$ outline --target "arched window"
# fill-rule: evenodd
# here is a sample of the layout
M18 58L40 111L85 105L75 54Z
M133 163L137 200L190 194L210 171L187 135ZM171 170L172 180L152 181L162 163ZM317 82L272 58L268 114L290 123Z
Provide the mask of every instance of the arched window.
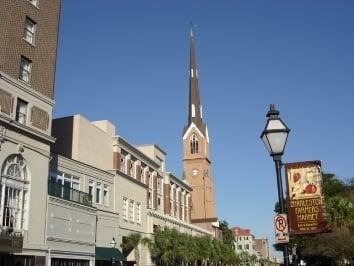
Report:
M28 171L26 163L23 157L17 153L8 157L3 164L1 173L0 194L0 223L2 226L17 229L21 229L26 227L28 210L28 206L29 192Z
M190 146L191 154L195 154L198 153L198 139L196 135L194 134L193 134L190 140Z

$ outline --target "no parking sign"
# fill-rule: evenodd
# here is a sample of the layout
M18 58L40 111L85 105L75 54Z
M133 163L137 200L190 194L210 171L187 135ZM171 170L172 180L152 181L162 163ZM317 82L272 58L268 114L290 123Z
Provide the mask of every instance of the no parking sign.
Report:
M274 216L275 237L275 240L276 244L283 243L288 243L289 241L288 224L287 219L287 215L285 214L278 214Z

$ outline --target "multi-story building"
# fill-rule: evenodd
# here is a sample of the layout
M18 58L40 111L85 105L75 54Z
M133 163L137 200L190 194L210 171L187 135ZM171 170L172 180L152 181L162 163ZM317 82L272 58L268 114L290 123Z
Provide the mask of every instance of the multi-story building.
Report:
M51 162L51 169L59 168L59 174L53 174L59 177L63 186L66 174L68 178L67 185L91 200L96 212L91 212L89 217L97 215L96 232L96 238L94 242L77 233L73 242L73 236L62 234L65 238L60 240L51 238L51 243L64 241L70 245L51 248L52 260L68 260L73 256L81 256L88 263L93 256L93 243L98 248L109 248L113 237L119 247L126 237L133 233L140 233L147 236L151 235L157 227L163 227L176 228L180 231L195 235L210 235L210 232L191 224L190 220L192 187L172 174L165 171L165 161L166 153L156 145L148 145L134 146L120 136L116 135L115 128L109 121L99 121L91 122L80 115L76 115L53 120L53 135L58 139L53 146L53 152L59 155L52 158L60 158ZM152 265L147 247L140 246L140 265ZM72 209L72 200L66 199L66 205L61 197L62 210L57 210L58 214L66 208ZM58 229L71 232L72 222L67 216L64 227ZM76 211L88 210L90 206L81 204ZM48 211L48 220L50 225L52 212ZM128 260L136 260L133 253L128 258ZM57 256L65 251L68 257ZM75 182L70 181L69 175L74 177ZM80 169L87 166L87 170Z
M269 248L268 238L266 237L261 237L259 238L255 238L255 248L259 258L264 260L268 260L270 259Z
M236 253L239 253L243 251L247 252L250 255L256 255L258 258L258 254L256 249L255 238L253 234L252 235L250 229L243 229L239 227L232 227L231 230L233 234L235 243L235 249Z
M0 265L45 265L48 253L45 234L46 223L48 171L50 156L50 145L55 142L51 134L51 124L54 88L54 81L60 5L60 0L45 1L41 0L0 0L0 145L0 172Z
M95 265L95 253L96 243L100 241L105 235L101 233L101 228L102 219L106 218L114 221L110 224L112 229L117 228L118 224L118 215L111 215L113 207L113 174L75 160L58 155L52 153L52 158L50 164L50 170L48 188L48 197L46 239L49 252L47 259L47 265L63 265L84 266ZM116 231L110 229L111 239L118 236Z
M183 181L165 170L165 152L156 145L134 146L116 134L114 125L107 121L91 122L79 115L52 120L55 68L60 6L60 0L0 0L0 107L0 266L14 265L37 266L51 265L92 266L97 263L111 263L111 258L124 259L117 249L111 249L112 244L118 247L131 232L151 235L157 227L170 227L194 235L211 235L210 226L198 227L216 221L212 181L209 169L208 135L206 125L201 122L201 110L194 51L194 41L191 35L190 100L190 121L184 132L185 145L194 150L188 154L186 149L184 158L186 177ZM141 247L141 265L151 264L149 253L145 247ZM200 181L205 185L199 190ZM193 202L193 196L200 198Z

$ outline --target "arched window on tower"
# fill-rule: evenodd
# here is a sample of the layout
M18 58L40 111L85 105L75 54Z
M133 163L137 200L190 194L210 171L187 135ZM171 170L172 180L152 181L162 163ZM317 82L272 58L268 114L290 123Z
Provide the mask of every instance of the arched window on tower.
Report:
M190 140L190 146L191 154L195 154L198 153L199 148L198 145L198 139L196 135L197 134L193 134Z

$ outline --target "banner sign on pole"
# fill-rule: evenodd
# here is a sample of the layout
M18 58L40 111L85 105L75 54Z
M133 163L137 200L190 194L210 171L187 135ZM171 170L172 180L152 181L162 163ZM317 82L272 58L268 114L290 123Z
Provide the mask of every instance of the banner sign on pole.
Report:
M277 244L284 243L288 243L289 241L288 224L287 219L287 215L285 214L278 214L274 216L275 237L275 243Z
M306 234L327 232L329 231L326 219L325 204L322 185L321 161L309 161L307 162L301 162L285 164L286 179L288 198L288 210L290 233L293 234Z

